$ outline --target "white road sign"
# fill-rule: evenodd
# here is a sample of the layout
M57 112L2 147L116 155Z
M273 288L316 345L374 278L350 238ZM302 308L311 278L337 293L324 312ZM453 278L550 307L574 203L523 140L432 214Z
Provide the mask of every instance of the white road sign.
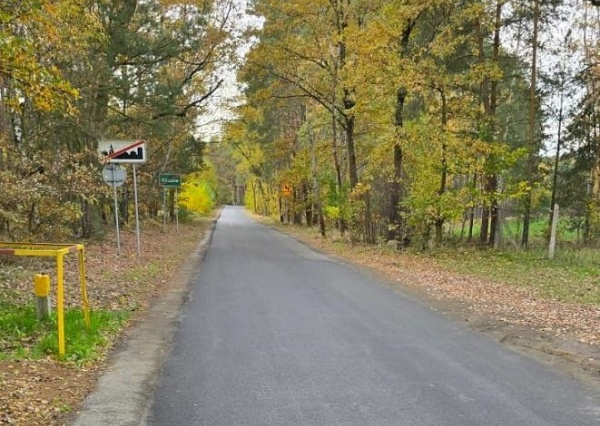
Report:
M119 187L125 183L126 177L126 171L124 167L114 164L108 164L103 167L102 175L105 182L110 186L114 188Z
M146 146L146 142L143 140L100 140L98 143L98 150L100 161L103 163L118 163L141 164L145 163L147 159Z

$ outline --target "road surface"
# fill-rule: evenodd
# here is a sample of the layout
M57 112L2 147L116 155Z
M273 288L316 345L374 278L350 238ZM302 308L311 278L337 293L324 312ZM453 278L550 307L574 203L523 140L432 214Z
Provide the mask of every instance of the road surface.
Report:
M471 331L384 285L357 269L314 251L291 238L251 220L241 208L227 207L223 212L216 228L213 240L184 309L171 351L162 368L147 417L149 425L330 425L475 426L600 425L600 395L597 389L585 386L480 334Z

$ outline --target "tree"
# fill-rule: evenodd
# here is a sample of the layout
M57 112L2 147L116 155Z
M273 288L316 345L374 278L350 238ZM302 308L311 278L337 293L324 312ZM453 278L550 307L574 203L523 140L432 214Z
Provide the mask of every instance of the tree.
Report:
M234 3L215 4L211 2L188 0L163 2L157 1L118 0L78 2L63 0L31 2L5 2L0 5L0 36L4 41L0 47L0 86L1 90L0 139L2 170L18 178L7 177L6 182L17 181L22 176L37 189L41 178L51 194L60 194L62 204L53 203L47 209L71 206L74 213L61 215L74 233L90 237L104 210L106 186L101 182L96 152L98 138L147 139L151 147L149 161L139 176L142 214L157 215L157 177L163 170L185 173L199 166L202 153L195 141L196 119L223 83L217 69L236 47L229 35L229 22L234 14ZM6 207L4 230L12 232L17 224L34 223L41 217L39 207L45 198L38 197ZM79 191L71 192L65 179L74 175L81 177ZM124 214L128 211L130 189L126 184L120 193ZM41 171L54 170L57 163L63 166L63 173L46 174ZM80 218L80 231L73 224L74 218Z

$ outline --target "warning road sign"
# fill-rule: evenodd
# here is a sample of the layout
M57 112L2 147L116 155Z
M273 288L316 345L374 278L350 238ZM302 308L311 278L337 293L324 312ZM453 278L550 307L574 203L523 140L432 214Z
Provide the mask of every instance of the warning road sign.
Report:
M281 195L285 197L288 197L292 195L293 188L292 187L292 186L286 183L285 182L282 186L281 191Z

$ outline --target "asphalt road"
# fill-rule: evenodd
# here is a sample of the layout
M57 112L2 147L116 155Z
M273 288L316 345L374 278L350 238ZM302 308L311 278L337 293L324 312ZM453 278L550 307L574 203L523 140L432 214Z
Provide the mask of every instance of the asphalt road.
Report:
M600 425L600 396L598 392L482 335L468 330L414 300L387 287L361 271L318 253L288 237L251 220L241 208L228 207L224 210L216 228L213 240L184 309L171 351L162 368L147 417L149 425L431 425L475 426Z

